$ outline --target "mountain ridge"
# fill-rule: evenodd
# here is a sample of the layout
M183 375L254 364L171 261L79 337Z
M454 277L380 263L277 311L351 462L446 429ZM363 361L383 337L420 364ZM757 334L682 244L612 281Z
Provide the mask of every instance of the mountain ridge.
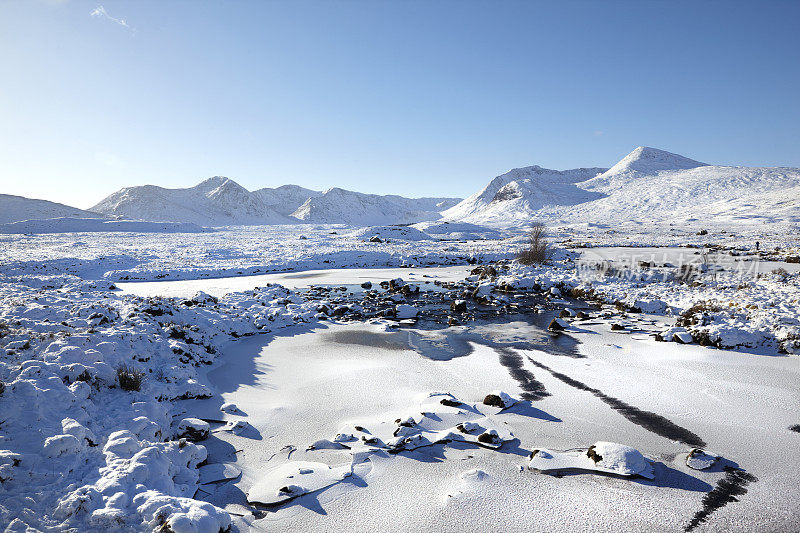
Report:
M752 219L800 221L800 201L781 201L781 190L791 199L790 191L800 188L800 169L783 167L750 167L710 165L660 149L641 146L636 148L611 167L587 179L569 182L559 178L560 173L574 171L549 171L537 166L515 169L493 179L480 191L443 213L443 219L499 227L521 226L536 221L548 223L692 220L705 216L727 216L731 221ZM769 210L780 208L780 216L771 216ZM733 205L742 211L736 215Z

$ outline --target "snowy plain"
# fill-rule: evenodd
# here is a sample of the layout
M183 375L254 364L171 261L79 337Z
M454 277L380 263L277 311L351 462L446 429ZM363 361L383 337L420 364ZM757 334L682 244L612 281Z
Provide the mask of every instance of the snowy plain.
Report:
M157 531L179 533L230 531L577 531L792 531L798 529L800 402L800 251L797 238L796 171L712 167L660 151L639 148L609 169L553 172L533 166L496 178L486 189L445 212L445 218L395 226L375 215L384 199L369 198L364 212L378 225L295 223L259 225L259 216L286 223L287 206L263 215L262 205L278 206L280 198L326 200L338 196L291 187L248 192L221 178L205 184L204 199L249 210L250 225L200 227L209 217L168 222L97 219L59 210L49 219L31 203L33 220L12 219L0 229L0 525L6 531ZM527 242L526 227L545 220L554 254L544 265L523 265L514 259ZM700 195L702 181L739 184L746 195L721 197L709 184ZM689 192L664 191L665 182ZM633 214L623 218L619 198ZM618 192L634 183L636 194ZM490 224L498 216L513 224Z

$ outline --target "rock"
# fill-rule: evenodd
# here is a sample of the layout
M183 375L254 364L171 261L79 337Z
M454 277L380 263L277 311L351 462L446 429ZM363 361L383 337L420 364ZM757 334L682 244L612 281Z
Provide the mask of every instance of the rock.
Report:
M362 289L363 288L366 289L370 289L372 288L372 284L370 281L366 281L361 284Z
M461 325L459 321L453 317L448 317L448 326L459 326Z
M218 299L217 298L206 293L202 291L198 291L190 300L196 304L208 305L212 305L218 303Z
M623 331L626 329L623 325L616 323L612 323L610 329L613 331Z
M473 269L470 274L479 276L479 280L490 278L494 278L498 276L498 273L494 266L488 265L483 266L479 266Z
M503 409L509 407L515 403L516 403L516 400L506 393L502 391L497 390L487 395L483 400L483 404L496 407Z
M686 466L695 470L704 470L713 466L719 458L718 456L712 455L699 448L694 448L688 453L686 460Z
M376 243L383 243L383 240L381 239L376 235L369 239L369 242Z
M483 433L477 438L478 442L486 444L490 444L495 445L501 442L501 440L496 430L490 430Z
M400 291L403 295L407 297L412 295L419 294L420 290L421 289L417 286L407 284L403 286L402 287Z
M578 311L576 314L576 318L580 320L583 320L591 318L590 317L588 314L582 311Z
M201 441L207 439L210 433L210 425L205 421L195 418L185 418L179 423L176 436L179 438L184 438L190 441L195 442Z
M451 303L450 310L457 313L465 313L467 310L467 302L464 300L456 300Z
M393 279L388 282L390 290L395 291L400 290L400 289L405 283L403 279L401 278L397 278Z
M225 413L234 414L239 413L239 410L236 404L228 402L229 403L225 403L220 407L220 411Z
M567 325L563 320L559 318L554 318L550 323L547 328L552 331L562 331L566 329Z
M444 398L440 400L440 404L445 406L452 407L458 407L462 405L462 402L449 398Z

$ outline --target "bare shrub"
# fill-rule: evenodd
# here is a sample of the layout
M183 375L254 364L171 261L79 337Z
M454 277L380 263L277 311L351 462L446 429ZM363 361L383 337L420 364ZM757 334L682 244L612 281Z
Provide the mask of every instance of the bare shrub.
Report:
M709 325L710 319L709 314L717 313L723 310L721 307L713 302L701 301L682 312L676 320L676 325L682 327Z
M528 235L529 245L518 254L517 259L522 264L527 265L540 264L546 261L550 257L551 253L546 239L547 235L545 226L539 223L533 225Z
M144 379L145 373L125 364L121 364L117 369L117 376L120 387L124 390L129 391L139 391L142 383Z

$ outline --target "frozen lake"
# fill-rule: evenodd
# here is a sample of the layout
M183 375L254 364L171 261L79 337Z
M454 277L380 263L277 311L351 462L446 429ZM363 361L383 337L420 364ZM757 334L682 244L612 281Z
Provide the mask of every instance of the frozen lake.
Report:
M198 497L245 516L237 522L244 531L314 531L353 530L357 524L402 524L401 530L573 531L577 523L581 529L606 530L613 522L615 531L680 530L704 507L703 498L725 475L719 467L706 472L689 469L684 462L690 446L681 440L700 439L709 448L756 477L739 503L713 510L713 518L699 530L783 530L800 519L791 498L773 498L794 491L800 469L787 428L796 418L798 371L794 359L749 356L701 347L659 343L642 336L612 333L591 326L578 335L580 359L534 350L512 350L522 361L521 369L540 381L549 396L492 415L493 421L514 434L514 440L494 451L463 444L439 445L394 455L381 452L360 458L353 475L345 481L252 516L245 495L257 481L288 460L316 461L335 466L355 460L350 449L306 450L312 442L331 438L348 425L359 424L373 429L383 422L419 413L420 399L434 391L445 391L480 410L482 397L497 388L517 397L522 391L503 360L507 347L476 343L470 354L443 361L421 356L404 332L387 332L377 325L352 324L298 330L296 336L260 336L231 343L207 377L221 395L185 405L193 416L249 421L253 432L239 435L219 430L206 444L210 462L233 462L244 471L242 477L230 483L204 487ZM571 449L603 440L625 443L640 450L655 463L655 481L583 474L554 477L525 470L528 455L536 448ZM221 402L234 402L243 413L219 415ZM758 511L768 505L777 507L767 516ZM474 469L487 474L476 481ZM580 389L575 383L583 384L595 392Z

